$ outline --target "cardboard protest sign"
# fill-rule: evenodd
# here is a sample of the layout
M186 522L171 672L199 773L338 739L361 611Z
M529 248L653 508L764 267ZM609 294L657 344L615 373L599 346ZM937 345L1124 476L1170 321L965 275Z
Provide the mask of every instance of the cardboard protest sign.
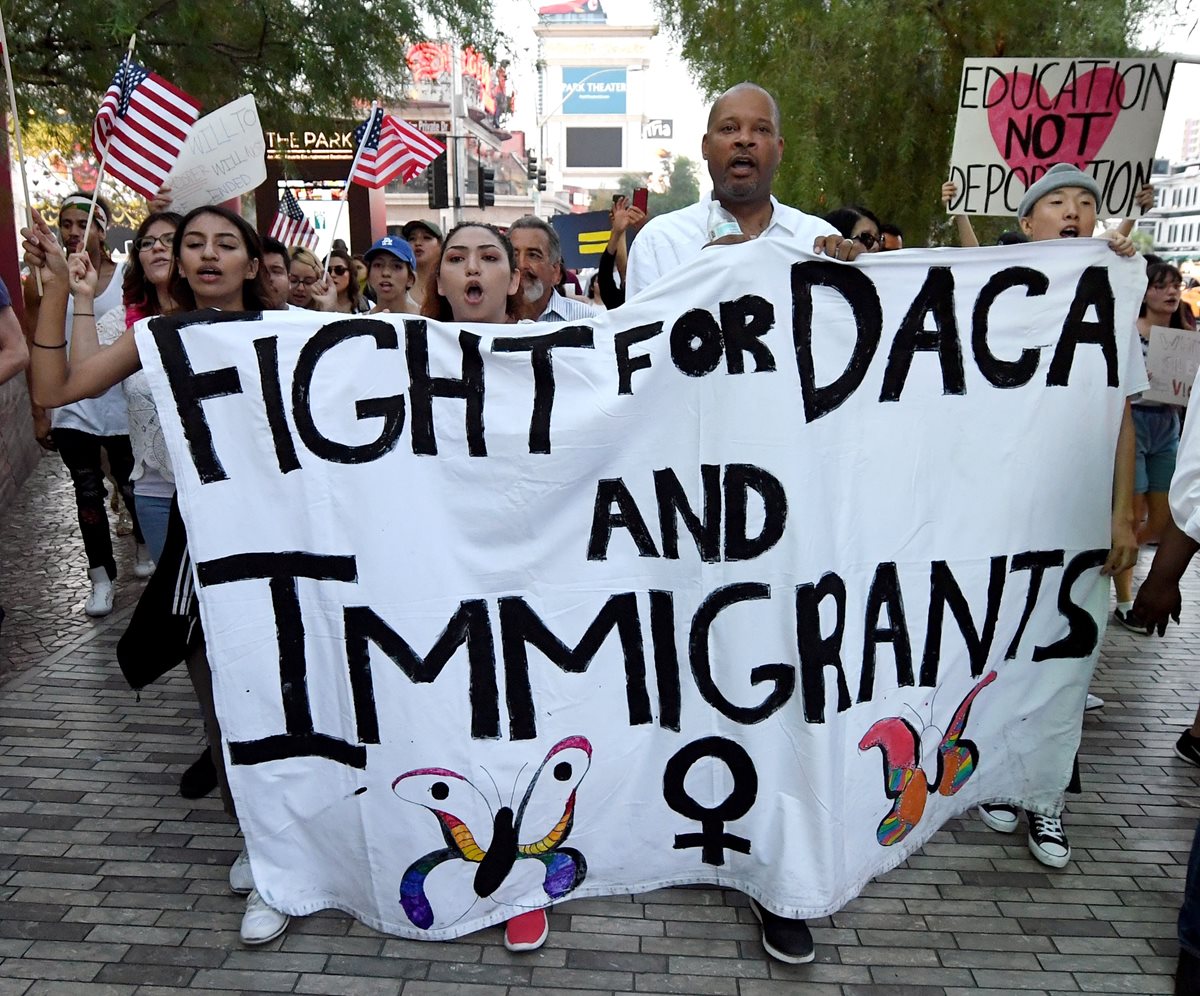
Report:
M1094 177L1101 189L1100 218L1141 216L1133 198L1148 181L1175 66L1172 60L1100 59L1045 59L964 59L949 179L958 185L958 199L948 206L951 213L1013 216L1026 189L1055 163L1070 163Z
M1147 400L1183 406L1187 405L1200 363L1200 334L1193 331L1154 326L1151 330L1146 362L1151 387L1141 396Z
M786 239L711 249L628 304L584 324L469 326L398 315L345 317L302 311L160 317L138 324L137 341L171 452L198 588L230 778L258 889L272 906L297 915L335 906L386 932L431 939L455 937L549 902L703 882L739 889L789 917L828 914L921 846L946 819L988 799L1056 812L1079 744L1083 702L1105 623L1113 452L1128 385L1145 379L1132 330L1146 280L1140 261L1118 259L1101 241L1075 240L1008 249L918 250L838 264Z
M266 180L265 142L253 96L245 95L227 104L200 119L195 125L166 183L171 188L172 198L171 210L184 214L196 207L220 203L254 189Z

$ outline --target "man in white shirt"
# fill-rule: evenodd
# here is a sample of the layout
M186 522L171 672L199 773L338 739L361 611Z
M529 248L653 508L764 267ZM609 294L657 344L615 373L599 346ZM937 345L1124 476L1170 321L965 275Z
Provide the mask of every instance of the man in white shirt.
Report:
M1185 570L1200 547L1200 402L1196 402L1197 392L1193 387L1169 493L1171 517L1162 536L1149 573L1138 592L1133 607L1134 616L1160 635L1164 634L1170 618L1179 623L1182 603L1179 584ZM1198 825L1189 859L1183 900L1178 920L1179 959L1177 967L1175 993L1200 992L1200 829ZM1192 730L1184 730L1174 749L1179 756L1193 764L1200 762L1200 739L1194 735L1200 720L1200 712Z
M531 215L526 215L516 220L509 229L509 238L513 248L518 269L521 275L517 295L519 302L519 319L551 322L582 321L595 317L597 309L587 303L560 295L555 288L562 275L561 245L557 232L546 221Z
M743 241L758 237L783 237L814 241L814 250L843 260L856 258L863 247L843 238L828 222L779 203L771 194L772 180L782 158L784 143L780 133L780 112L772 95L754 83L741 82L728 90L713 103L701 150L713 183L713 192L696 204L652 219L644 226L630 247L625 283L627 299L661 277L694 259L710 241L709 216L715 200L736 221L742 234L719 241Z

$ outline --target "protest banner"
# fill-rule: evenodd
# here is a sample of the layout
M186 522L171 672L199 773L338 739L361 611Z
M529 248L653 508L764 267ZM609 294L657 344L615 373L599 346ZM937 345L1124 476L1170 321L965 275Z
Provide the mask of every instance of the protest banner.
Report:
M1133 201L1141 187L1148 182L1175 66L1170 59L1147 60L1087 58L1073 59L1040 58L1036 59L964 59L949 179L958 185L958 198L947 206L950 213L1014 216L1025 190L1055 163L1071 163L1095 178L1101 190L1098 217L1137 217L1143 213Z
M1200 334L1194 331L1152 326L1146 360L1147 371L1150 381L1150 389L1141 395L1145 400L1154 401L1186 407L1200 364Z
M1128 381L1142 359L1132 331L1146 280L1140 259L1119 259L1098 239L967 250L914 250L839 264L787 239L711 248L628 304L581 325L460 326L400 315L333 317L302 311L157 317L137 325L137 339L172 457L198 588L231 782L258 889L273 907L296 915L335 906L384 931L431 939L456 937L547 902L704 882L742 890L785 916L826 915L922 845L945 820L986 799L1057 812L1079 740L1084 697L1104 629L1113 455Z
M245 95L213 111L196 122L166 182L172 193L171 210L184 214L198 206L218 204L256 188L266 180L265 150L266 145L253 95Z

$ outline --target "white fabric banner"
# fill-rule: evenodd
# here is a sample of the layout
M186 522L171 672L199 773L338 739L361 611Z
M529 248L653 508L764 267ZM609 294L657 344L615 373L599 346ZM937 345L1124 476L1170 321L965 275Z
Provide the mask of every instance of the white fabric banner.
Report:
M781 239L717 248L591 325L453 326L402 316L342 318L307 312L151 319L136 331L172 455L197 578L229 773L257 884L271 905L296 915L335 906L380 929L410 937L455 937L548 902L697 882L738 888L787 916L825 915L923 844L946 819L985 799L1057 812L1079 740L1083 701L1104 626L1113 456L1129 371L1141 361L1133 330L1145 269L1092 240L966 250L912 250L838 264Z

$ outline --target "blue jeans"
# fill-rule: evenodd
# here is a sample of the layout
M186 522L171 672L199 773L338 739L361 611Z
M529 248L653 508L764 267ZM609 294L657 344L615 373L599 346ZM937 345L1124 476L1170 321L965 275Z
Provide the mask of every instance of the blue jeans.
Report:
M170 508L172 499L168 497L153 497L134 494L134 499L139 523L151 558L157 563L161 556L165 541Z
M1198 824L1190 852L1183 900L1178 919L1178 932L1180 947L1195 957L1200 957L1200 824Z

